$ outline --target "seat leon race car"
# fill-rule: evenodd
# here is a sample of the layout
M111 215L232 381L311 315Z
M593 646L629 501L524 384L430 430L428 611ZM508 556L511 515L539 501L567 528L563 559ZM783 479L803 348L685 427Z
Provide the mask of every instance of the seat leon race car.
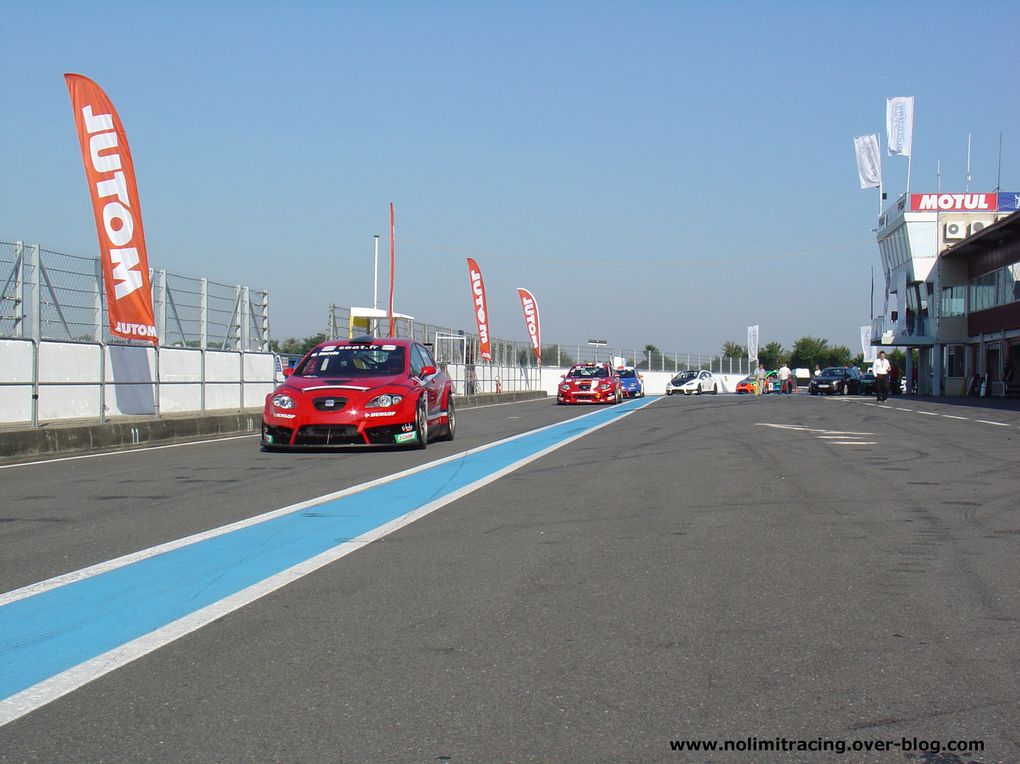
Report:
M610 363L584 363L574 365L563 377L557 391L557 404L600 403L616 404L622 402L624 395L619 376Z
M270 450L289 447L374 446L392 445L425 448L430 440L452 440L455 434L456 418L452 384L447 374L439 369L428 348L420 343L407 339L362 337L352 340L330 340L319 344L303 357L293 370L285 370L286 380L265 398L261 446Z

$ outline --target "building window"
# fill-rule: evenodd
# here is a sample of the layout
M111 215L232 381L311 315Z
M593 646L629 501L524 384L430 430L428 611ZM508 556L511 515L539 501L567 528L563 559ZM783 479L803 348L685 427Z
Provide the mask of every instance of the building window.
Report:
M941 317L957 317L965 315L965 304L966 286L958 285L959 286L942 287L941 312Z
M970 280L970 311L972 312L1020 301L1020 264L1013 264Z
M946 347L946 375L949 377L964 377L965 345L950 345Z

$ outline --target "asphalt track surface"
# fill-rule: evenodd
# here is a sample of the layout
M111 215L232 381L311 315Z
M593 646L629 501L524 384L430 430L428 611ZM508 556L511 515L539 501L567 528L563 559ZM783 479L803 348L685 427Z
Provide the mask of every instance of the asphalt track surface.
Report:
M0 761L739 761L1020 761L1020 518L1016 498L1020 412L893 399L883 406L855 398L708 396L632 402L628 414L271 593L0 727ZM432 444L426 451L263 454L252 437L0 469L0 591L7 592L131 553L332 493L505 438L595 412L542 401L461 411L457 441ZM984 746L934 758L900 748L883 753L679 753L669 741L772 739L799 741L980 741Z

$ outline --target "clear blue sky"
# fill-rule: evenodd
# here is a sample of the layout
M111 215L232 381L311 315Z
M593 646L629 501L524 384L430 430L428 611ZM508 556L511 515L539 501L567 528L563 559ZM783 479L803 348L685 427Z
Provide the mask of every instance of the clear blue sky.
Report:
M135 160L151 267L270 289L273 336L305 336L325 329L327 305L371 304L372 234L380 234L386 261L389 201L397 207L397 311L474 332L464 257L472 254L484 270L494 336L522 340L526 335L514 287L529 286L541 304L544 341L574 344L596 335L623 346L654 345L673 352L716 352L724 340L745 341L747 324L760 323L763 343L817 335L859 350L858 326L868 322L871 269L882 275L872 231L878 212L877 190L859 190L852 144L855 134L883 132L886 96L916 96L912 191L934 190L936 161L941 159L943 191L963 191L968 131L973 133L973 190L994 190L1000 130L1004 132L1002 189L1020 190L1020 107L1015 84L1020 6L1003 2L773 2L360 2L0 3L0 83L3 95L0 239L36 242L85 255L98 249L63 73L76 71L97 80L119 109ZM905 188L906 159L884 157L886 189L894 200Z

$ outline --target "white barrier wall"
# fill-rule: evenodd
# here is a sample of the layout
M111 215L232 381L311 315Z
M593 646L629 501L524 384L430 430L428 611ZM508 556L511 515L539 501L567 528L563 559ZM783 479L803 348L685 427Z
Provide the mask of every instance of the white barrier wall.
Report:
M38 363L38 420L42 422L76 418L99 418L102 388L106 416L155 414L157 389L161 413L196 412L261 406L264 398L274 387L275 357L269 353L246 353L163 347L159 351L158 364L155 347L92 344L45 341L40 343L37 360L31 340L0 340L0 423L32 422L33 368ZM158 366L159 385L155 380Z

